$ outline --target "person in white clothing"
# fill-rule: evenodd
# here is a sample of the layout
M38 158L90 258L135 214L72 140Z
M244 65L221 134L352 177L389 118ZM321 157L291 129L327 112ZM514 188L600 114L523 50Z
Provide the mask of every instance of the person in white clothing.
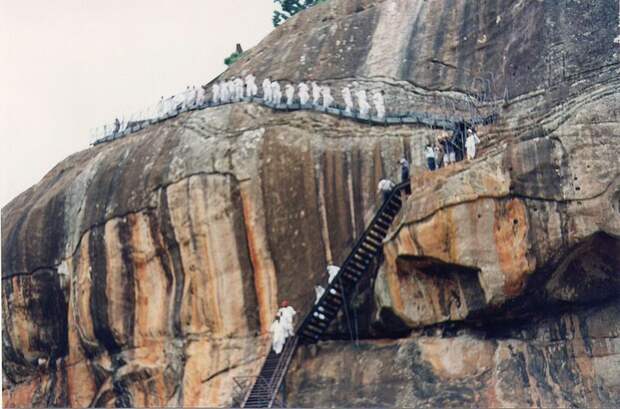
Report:
M299 94L298 92L300 103L303 106L307 104L310 98L308 85L303 82L298 85Z
M242 100L244 95L244 83L242 79L240 78L236 78L232 81L233 91L233 98L235 102L238 102Z
M278 105L281 103L282 95L280 84L276 81L275 81L271 83L272 95L272 101L271 101L274 105Z
M249 98L256 96L258 92L258 88L255 81L256 80L255 76L254 76L250 73L245 77L246 91L246 96Z
M468 161L469 160L473 160L475 158L476 154L476 145L481 142L480 141L476 133L471 129L471 128L467 130L467 137L465 143L466 152Z
M279 309L277 314L280 322L284 329L288 337L294 335L294 328L293 324L295 315L296 315L296 311L292 307L288 305L288 301L284 300L281 304L281 308Z
M174 104L173 102L175 112L178 113L182 111L184 106L185 98L185 92L175 95L174 98Z
M185 90L180 97L180 101L182 105L182 109L188 110L191 106L192 91L188 85Z
M321 285L317 285L314 287L316 299L315 300L315 304L318 303L318 302L323 295L325 291L325 290Z
M428 143L425 147L424 151L426 159L427 159L427 163L429 170L434 171L436 168L436 154L434 148L429 144Z
M382 120L385 118L385 112L384 95L382 90L375 91L374 92L372 97L376 112L379 119Z
M352 114L353 104L353 100L350 88L348 86L344 86L341 91L343 99L345 103L345 112L348 114Z
M175 102L175 97L174 95L167 98L165 98L164 103L165 111L167 116L168 116L174 113L176 109Z
M164 117L166 114L166 107L163 96L162 95L157 105L157 112L156 114L158 119Z
M272 89L271 82L269 78L265 78L262 83L263 95L263 101L268 104L271 103L272 99Z
M204 104L205 100L205 90L204 86L200 86L196 91L196 104L200 106L201 106Z
M323 104L323 108L325 109L329 108L332 104L334 100L331 94L331 92L330 87L326 86L322 87Z
M367 117L369 113L370 109L370 106L367 99L367 95L365 90L361 89L357 91L356 90L356 94L359 110L360 116Z
M228 81L221 81L220 84L220 102L223 103L228 103L230 98L230 94L228 85Z
M286 84L285 87L286 104L289 106L293 104L294 100L295 89L293 85L289 84Z
M270 327L270 331L272 338L272 347L273 351L277 354L281 353L287 338L287 333L278 316L277 315Z
M196 89L194 85L192 85L188 90L188 91L186 95L186 100L185 104L188 110L194 107L196 98Z
M216 84L215 83L212 87L212 104L214 105L218 105L220 102L220 85Z
M312 91L313 105L318 106L321 95L321 88L317 83L313 81L311 84L312 86Z
M391 180L387 179L383 179L379 181L378 186L378 193L382 193L383 195L383 201L387 201L389 198L392 190L394 189L395 185Z
M340 270L340 267L331 264L327 266L328 279L328 283L331 283L333 280L338 274Z

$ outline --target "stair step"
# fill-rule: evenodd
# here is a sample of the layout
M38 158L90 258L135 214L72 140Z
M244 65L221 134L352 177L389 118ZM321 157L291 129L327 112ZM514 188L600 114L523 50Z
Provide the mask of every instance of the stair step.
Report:
M390 224L385 223L380 220L376 220L375 223L376 226L383 228L386 232L389 228Z
M395 209L391 207L388 207L390 208L385 209L384 214L390 217L392 220L393 221L396 217L400 210L399 208Z
M388 209L384 209L379 215L377 219L386 221L387 222L391 224L391 223L394 219L394 216L390 214L390 210Z
M382 246L376 244L372 241L367 238L365 240L360 243L359 247L369 252L374 253Z
M355 260L350 260L350 264L355 267L365 272L366 270L367 264L365 265L360 263Z
M339 308L339 307L341 303L341 298L339 297L335 297L331 294L329 294L324 300L324 302L326 302L334 306L335 307Z
M352 255L355 260L359 260L367 264L369 264L374 257L374 255L369 253L364 250L360 248Z
M383 228L380 226L376 224L374 224L370 229L369 231L374 233L376 235L381 238L381 242L387 233L388 228Z
M361 275L355 274L354 276L351 272L350 274L347 270L347 272L345 272L346 276L351 282L356 283L358 282Z

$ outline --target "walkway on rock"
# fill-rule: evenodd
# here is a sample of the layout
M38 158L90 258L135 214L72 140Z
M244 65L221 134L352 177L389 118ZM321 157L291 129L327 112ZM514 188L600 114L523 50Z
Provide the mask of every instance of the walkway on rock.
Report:
M137 121L128 123L125 130L108 135L93 142L92 146L118 139L146 128L154 124L176 117L181 113L244 102L256 103L275 110L288 112L306 110L328 114L342 118L377 126L400 125L420 125L436 129L454 130L458 124L465 123L470 125L489 124L495 121L498 113L493 113L487 116L473 116L467 119L463 117L453 117L437 115L431 113L421 112L394 113L382 119L375 116L363 116L355 112L348 112L342 107L337 105L327 108L310 104L301 105L297 103L291 104L272 104L264 102L261 97L251 97L237 101L215 104L209 102L193 106L188 109L184 109L167 114L159 118Z
M295 336L288 338L282 352L278 355L271 349L264 362L259 374L246 394L241 406L245 408L270 408L274 406L278 392L298 344L308 344L317 342L327 330L330 324L336 317L341 307L345 307L357 284L365 274L369 273L372 262L381 250L383 240L386 236L389 228L402 206L405 192L411 183L407 181L396 186L377 211L366 229L356 243L346 259L340 267L339 273L328 286L322 296L315 304L298 327Z

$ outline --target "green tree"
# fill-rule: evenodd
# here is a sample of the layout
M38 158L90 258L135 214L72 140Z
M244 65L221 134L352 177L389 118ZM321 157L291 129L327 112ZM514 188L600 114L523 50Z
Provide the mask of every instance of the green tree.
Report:
M230 55L224 59L224 63L228 66L232 65L235 62L243 56L243 50L240 44L236 44L236 50Z
M278 26L283 22L292 16L305 9L326 1L327 0L274 0L274 3L278 6L279 10L274 11L272 20L274 27Z

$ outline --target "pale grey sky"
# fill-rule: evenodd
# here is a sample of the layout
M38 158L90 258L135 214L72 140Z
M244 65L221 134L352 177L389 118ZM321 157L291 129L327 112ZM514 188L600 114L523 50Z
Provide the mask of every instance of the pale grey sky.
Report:
M274 6L272 0L59 0L0 0L0 207L41 179L53 166L70 154L87 147L90 129L113 120L117 115L130 114L158 101L160 96L182 91L186 86L205 83L224 70L223 59L233 51L237 41L246 49L256 44L272 30L271 15Z

